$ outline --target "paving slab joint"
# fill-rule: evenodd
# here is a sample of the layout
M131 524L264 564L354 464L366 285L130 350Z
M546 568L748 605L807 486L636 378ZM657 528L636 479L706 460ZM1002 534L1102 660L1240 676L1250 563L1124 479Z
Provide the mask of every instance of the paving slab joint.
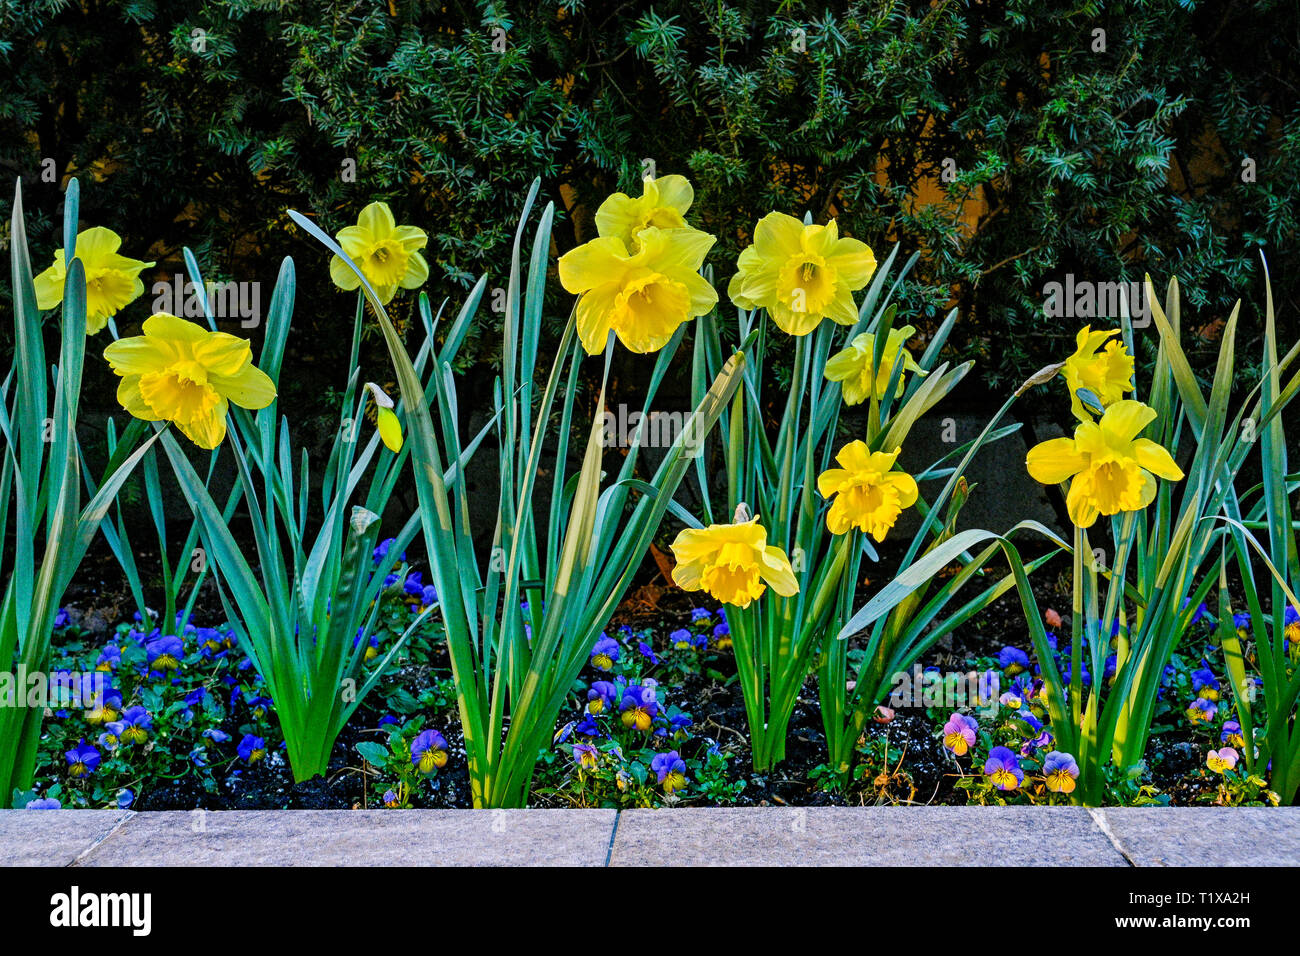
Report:
M605 868L611 868L612 855L618 831L619 823L622 812L620 808L616 813L611 833L604 864Z
M1131 855L1113 832L1106 818L1104 809L1099 808L1086 808L1089 815L1097 827L1107 838L1115 849L1124 859L1127 865L1131 867L1137 867L1136 863Z
M75 857L70 863L65 864L69 867L80 867L83 860L96 850L100 845L113 836L132 818L136 815L136 811L127 810L111 829L92 842L92 844Z

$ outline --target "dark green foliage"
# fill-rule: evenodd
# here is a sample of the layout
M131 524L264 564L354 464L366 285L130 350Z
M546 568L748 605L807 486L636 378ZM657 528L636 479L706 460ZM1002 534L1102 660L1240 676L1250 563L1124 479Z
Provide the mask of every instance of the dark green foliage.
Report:
M1179 274L1192 313L1214 320L1238 297L1260 302L1258 248L1269 253L1285 342L1295 338L1297 180L1300 175L1300 17L1294 0L921 2L804 4L637 2L616 5L220 0L117 3L0 0L0 170L28 182L32 209L54 209L57 185L39 182L42 157L87 180L83 220L121 231L128 254L160 260L155 278L178 271L180 246L192 245L214 277L271 280L280 255L295 254L303 276L299 314L316 360L342 359L352 300L329 287L325 260L291 228L285 207L315 210L331 231L349 222L369 199L387 198L400 219L429 230L432 299L458 298L481 271L505 281L514 208L535 175L560 208L559 251L589 236L595 205L612 189L634 190L648 159L659 173L684 172L697 184L696 223L720 235L711 261L723 286L758 216L774 208L821 220L837 214L842 230L884 250L896 239L929 255L899 300L906 319L924 328L943 310L950 291L965 312L952 341L1001 393L1071 347L1076 321L1042 318L1043 283L1070 273L1093 282ZM40 267L56 242L51 222L33 222L33 245ZM463 355L492 361L493 330L481 328ZM343 160L356 160L357 182L341 179ZM1255 161L1255 182L1242 182L1244 158ZM1105 52L1094 52L1097 29L1105 31ZM983 201L960 216L961 201Z

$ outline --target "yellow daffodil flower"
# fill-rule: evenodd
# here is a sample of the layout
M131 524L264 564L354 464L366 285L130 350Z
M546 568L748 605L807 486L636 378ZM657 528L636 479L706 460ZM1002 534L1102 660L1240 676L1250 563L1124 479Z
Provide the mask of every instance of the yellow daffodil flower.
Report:
M639 249L630 255L621 238L599 237L566 253L558 262L559 277L566 291L581 295L577 307L577 329L584 348L591 355L604 350L610 330L633 353L650 353L663 347L682 323L708 312L717 302L717 293L698 271L716 237L693 229L662 229L650 225L639 232Z
M1101 403L1103 409L1122 399L1125 392L1133 392L1134 359L1128 353L1123 341L1112 337L1119 335L1119 329L1094 331L1086 325L1076 336L1076 352L1065 361L1063 371L1070 394L1072 412L1082 421L1091 421L1093 416L1077 395L1081 387L1093 393ZM1104 351L1098 352L1104 343Z
M383 443L394 453L400 452L403 445L403 435L400 422L395 412L395 403L377 384L368 382L365 386L370 393L376 407L376 425Z
M276 388L268 376L252 365L251 349L247 341L225 333L210 331L197 324L166 313L157 313L143 323L143 335L121 339L106 347L104 354L116 374L122 377L117 394L118 402L133 416L148 421L171 421L195 444L206 449L213 449L225 438L228 403L255 410L266 407L276 398Z
M655 179L645 178L642 196L634 199L623 193L612 194L600 206L594 218L600 237L619 239L627 249L635 252L639 247L640 232L649 227L664 229L686 228L685 215L693 201L693 188L685 177L678 175L668 175Z
M766 543L766 531L755 518L730 524L715 524L703 529L686 529L678 534L671 547L677 562L672 574L675 584L687 591L703 590L719 601L743 608L762 595L768 586L781 596L792 596L798 592L798 584L787 556L781 549Z
M1030 475L1042 484L1056 484L1072 478L1066 502L1072 523L1082 528L1092 527L1099 515L1111 516L1120 512L1142 510L1153 500L1157 492L1155 476L1181 481L1183 475L1168 451L1155 442L1137 436L1157 416L1155 410L1136 400L1122 400L1110 405L1098 422L1086 421L1076 427L1073 438L1061 437L1042 442L1029 451L1026 463Z
M103 227L93 227L78 233L74 254L84 264L86 284L86 334L94 334L102 330L116 313L143 294L144 287L139 275L142 270L156 264L126 257L118 253L122 240L115 232ZM62 301L67 272L64 249L56 250L54 264L34 278L38 309L50 310Z
M824 374L828 380L841 382L845 403L850 406L864 402L873 391L871 369L874 354L875 334L863 333L854 338L845 349L837 353L827 361ZM906 372L911 372L923 376L927 374L915 361L904 345L915 334L915 327L909 325L890 330L874 383L874 395L877 400L883 399L897 360L902 357L905 373L900 374L896 390L896 397L904 393Z
M737 306L747 309L764 308L783 331L794 336L808 335L825 317L850 326L859 318L852 294L866 285L877 267L872 249L859 240L839 236L835 219L824 226L804 224L794 217L773 211L757 223L753 244L740 254L737 273L729 283L728 296Z
M845 534L852 526L870 534L878 543L883 540L904 509L912 506L918 498L918 487L911 475L892 470L900 451L872 453L864 441L856 440L843 447L836 456L836 462L842 467L829 469L818 477L818 489L823 498L835 498L827 515L827 528L834 534Z
M429 273L428 265L419 250L425 248L428 238L424 230L414 226L398 226L388 205L382 201L368 204L361 212L356 225L343 228L336 235L337 241L347 255L360 269L383 304L390 302L399 288L416 289L427 281ZM360 281L339 255L334 255L330 263L331 278L336 286L346 291L359 289Z

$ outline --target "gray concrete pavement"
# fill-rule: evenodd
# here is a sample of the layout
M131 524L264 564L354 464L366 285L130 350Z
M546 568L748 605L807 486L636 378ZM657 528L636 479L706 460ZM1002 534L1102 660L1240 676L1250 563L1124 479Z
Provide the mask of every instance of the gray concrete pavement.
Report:
M1126 808L1099 810L1065 807L943 807L773 808L678 808L658 810L494 810L146 812L17 810L0 812L0 866L297 865L570 865L574 866L819 865L885 866L934 865L1155 866L1300 865L1300 808Z

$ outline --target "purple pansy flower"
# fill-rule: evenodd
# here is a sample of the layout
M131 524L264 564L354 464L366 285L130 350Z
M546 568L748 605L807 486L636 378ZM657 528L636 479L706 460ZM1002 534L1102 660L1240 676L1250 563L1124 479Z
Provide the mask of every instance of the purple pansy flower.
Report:
M1015 752L1004 746L998 746L991 749L984 766L984 773L997 789L1004 791L1017 789L1023 780L1024 775Z

